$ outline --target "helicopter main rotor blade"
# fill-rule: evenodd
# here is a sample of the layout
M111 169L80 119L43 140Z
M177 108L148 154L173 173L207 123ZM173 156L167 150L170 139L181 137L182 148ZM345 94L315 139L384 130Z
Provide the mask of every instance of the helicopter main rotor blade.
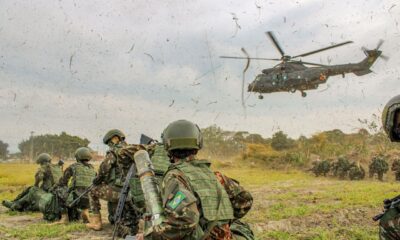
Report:
M314 54L320 52L330 49L334 48L348 44L353 43L353 41L348 41L341 43L337 44L327 47L312 51L305 53L295 56L294 56L291 58L303 57Z
M228 56L220 56L220 58L235 59L244 59L259 60L268 60L279 61L282 59L266 58L252 58L244 57Z
M289 61L292 62L299 63L307 65L317 66L326 67L327 65L320 64L308 62L300 61Z
M276 48L277 48L281 55L283 57L285 54L279 43L273 33L274 32L269 31L265 33L267 34L267 35L271 40L274 44Z
M380 50L379 49L382 45L384 42L384 40L380 39L377 45L376 50Z

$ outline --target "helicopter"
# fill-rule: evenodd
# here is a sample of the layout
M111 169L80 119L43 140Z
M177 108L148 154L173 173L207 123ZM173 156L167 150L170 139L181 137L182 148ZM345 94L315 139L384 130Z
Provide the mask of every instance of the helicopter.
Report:
M364 47L362 49L366 56L361 62L337 65L326 65L309 62L305 62L298 58L307 56L348 44L353 43L352 41L348 41L326 47L294 56L286 55L279 43L273 32L269 31L265 33L280 53L281 58L251 58L243 47L241 50L247 57L223 56L219 58L240 59L247 59L247 64L243 74L247 69L251 60L260 60L279 61L281 62L272 68L263 69L261 74L258 74L253 82L248 85L248 92L252 92L259 93L258 99L263 99L263 93L284 92L293 92L300 91L302 98L307 96L306 90L310 90L317 89L320 84L325 84L330 76L341 75L344 77L348 73L353 73L358 76L361 76L373 72L369 69L379 57L388 60L388 57L384 56L379 49L383 43L383 39L379 41L377 46L374 50L369 50ZM242 88L242 101L244 91Z

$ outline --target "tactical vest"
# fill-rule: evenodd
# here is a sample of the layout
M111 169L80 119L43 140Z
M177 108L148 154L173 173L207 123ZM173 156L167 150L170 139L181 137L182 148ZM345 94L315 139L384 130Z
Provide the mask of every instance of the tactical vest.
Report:
M72 182L72 186L75 188L86 188L91 185L96 175L95 171L91 165L86 165L82 163L79 162L74 165L74 174Z
M175 165L171 165L169 170L176 169L182 172L190 185L196 197L198 197L200 202L202 217L208 222L234 219L232 206L229 197L224 188L219 182L214 174L209 167L210 163L205 160L195 160L187 162L186 161Z
M50 170L53 183L53 185L59 182L59 181L63 174L63 173L61 168L62 167L57 164L50 164Z
M166 171L167 171L170 164L170 161L168 156L168 152L167 152L162 144L157 144L155 147L153 155L151 156L151 160L153 165L155 174L158 175L163 176Z
M156 176L157 183L160 185L162 180L162 177L166 171L167 171L170 164L169 158L167 152L162 144L157 144L151 157L151 159L154 169ZM143 192L139 178L136 176L130 180L130 193L134 199L135 203L139 208L143 208L145 205L144 201L145 201Z

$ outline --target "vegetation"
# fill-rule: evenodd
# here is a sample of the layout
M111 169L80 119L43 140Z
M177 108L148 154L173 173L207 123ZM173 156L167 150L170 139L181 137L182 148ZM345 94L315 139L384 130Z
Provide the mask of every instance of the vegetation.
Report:
M24 140L17 146L20 150L23 158L29 157L31 153L32 145L33 143L33 155L36 156L41 153L44 152L50 153L52 156L61 157L72 157L75 151L79 147L87 147L90 142L87 138L82 139L81 137L76 136L72 136L64 132L60 134L48 134L30 137L28 140Z
M0 159L6 159L8 154L8 146L10 146L6 143L0 140Z

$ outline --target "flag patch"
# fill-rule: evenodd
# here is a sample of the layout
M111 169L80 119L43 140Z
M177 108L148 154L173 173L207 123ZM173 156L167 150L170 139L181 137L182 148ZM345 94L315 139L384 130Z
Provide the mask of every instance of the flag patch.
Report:
M178 191L175 195L173 199L167 204L170 208L175 209L179 206L179 204L187 197L180 191Z

